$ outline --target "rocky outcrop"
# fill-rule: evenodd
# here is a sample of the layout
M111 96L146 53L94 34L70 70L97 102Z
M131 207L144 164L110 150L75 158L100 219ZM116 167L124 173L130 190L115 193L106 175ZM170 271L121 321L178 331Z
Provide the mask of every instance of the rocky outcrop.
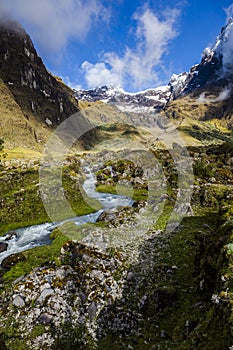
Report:
M112 185L116 184L126 186L133 186L133 188L144 189L148 190L148 184L142 168L138 166L133 162L129 160L124 159L120 159L116 161L109 161L101 166L101 167L96 174L97 178L97 185Z
M41 59L38 55L35 49L32 41L30 37L19 23L11 20L7 20L0 23L0 77L9 88L15 97L16 101L24 111L35 114L41 121L46 122L46 118L51 122L47 125L57 125L67 117L78 111L78 106L72 95L72 90L67 87L50 74L46 69Z
M36 268L28 275L13 283L12 289L3 293L2 298L6 302L5 307L7 314L3 312L1 316L1 326L7 327L7 319L12 318L12 326L16 332L16 337L21 333L20 337L26 349L40 349L45 346L49 349L61 349L66 344L66 349L77 348L82 348L96 340L99 316L104 308L111 305L122 296L123 281L126 273L124 269L125 261L120 252L101 252L97 250L75 242L69 241L61 248L61 266L55 266ZM126 327L130 333L129 323L124 326L124 320L118 319L119 327ZM35 336L37 327L42 327L42 334ZM8 346L14 346L14 338L8 342ZM126 316L130 319L130 313Z
M19 146L38 148L45 143L52 130L69 117L79 111L78 103L74 96L73 90L65 85L60 78L54 76L48 72L42 60L37 53L30 37L19 23L9 19L0 22L0 90L3 98L0 104L1 122L3 129L1 135L8 143ZM87 132L84 137L80 137L80 142L82 146L89 147L96 138L96 132L85 118L80 115L78 123L77 130L93 130Z

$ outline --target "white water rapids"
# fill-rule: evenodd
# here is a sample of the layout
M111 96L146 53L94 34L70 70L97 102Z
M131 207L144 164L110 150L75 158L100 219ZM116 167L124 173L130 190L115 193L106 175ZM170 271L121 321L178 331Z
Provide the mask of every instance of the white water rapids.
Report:
M23 228L8 232L5 236L0 237L0 242L4 242L8 244L7 250L1 253L0 254L0 263L9 255L24 251L38 246L49 244L51 243L50 235L54 228L58 227L64 223L68 221L72 221L78 226L87 223L95 223L99 216L103 212L104 208L94 213L81 216L77 216L73 218L67 219L63 221L54 223L47 223L38 225L34 225L29 227ZM92 198L97 199L101 203L102 207L107 209L114 208L121 206L130 206L133 204L133 200L129 197L118 195L114 195L106 193L101 193L96 191L95 184L96 183L95 176L91 172L89 168L85 168L85 174L86 178L83 184L83 188L87 195Z

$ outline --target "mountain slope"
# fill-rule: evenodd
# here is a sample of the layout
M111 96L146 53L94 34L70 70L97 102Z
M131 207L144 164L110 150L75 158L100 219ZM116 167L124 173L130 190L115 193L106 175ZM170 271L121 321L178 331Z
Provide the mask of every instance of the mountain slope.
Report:
M46 69L41 59L37 54L31 39L19 23L7 19L5 22L0 23L0 72L1 98L0 121L0 135L9 147L20 146L41 149L51 131L67 118L73 114L79 111L78 102L73 96L73 90L68 87L60 80L51 75ZM91 141L94 136L94 131L82 140L83 145ZM85 119L80 117L80 121L90 126Z

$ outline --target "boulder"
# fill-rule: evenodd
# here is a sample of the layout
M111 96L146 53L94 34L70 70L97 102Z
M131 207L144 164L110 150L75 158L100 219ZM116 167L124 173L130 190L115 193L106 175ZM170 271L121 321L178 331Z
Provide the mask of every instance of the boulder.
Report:
M112 222L116 220L117 218L117 213L115 209L108 209L110 210L106 210L101 213L97 219L97 222Z
M13 300L12 304L16 307L24 307L25 305L25 303L23 297L20 295L16 295Z
M7 250L8 246L8 244L4 242L0 242L0 253L1 253Z
M51 296L54 295L54 290L50 288L46 288L41 292L40 296L37 301L39 304L43 303L45 300L46 299Z
M13 254L7 257L2 261L1 266L5 269L9 269L13 266L17 264L17 263L21 261L25 261L26 260L25 256L21 253L15 253L17 254Z
M52 319L53 319L52 315L51 315L47 313L44 313L40 315L38 321L43 324L46 324L44 325L52 323Z

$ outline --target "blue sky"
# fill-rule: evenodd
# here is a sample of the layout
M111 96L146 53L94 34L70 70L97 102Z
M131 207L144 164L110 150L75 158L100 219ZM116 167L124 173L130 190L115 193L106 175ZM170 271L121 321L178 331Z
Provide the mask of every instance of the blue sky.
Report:
M162 85L167 83L173 73L177 74L189 70L191 66L199 62L204 48L213 44L222 27L226 24L227 16L232 15L233 6L232 1L222 0L157 0L151 1L129 0L6 0L1 0L0 13L4 16L8 13L21 22L31 36L39 54L45 63L49 71L62 77L64 81L74 88L91 88L101 85L117 85L128 91L137 91Z

